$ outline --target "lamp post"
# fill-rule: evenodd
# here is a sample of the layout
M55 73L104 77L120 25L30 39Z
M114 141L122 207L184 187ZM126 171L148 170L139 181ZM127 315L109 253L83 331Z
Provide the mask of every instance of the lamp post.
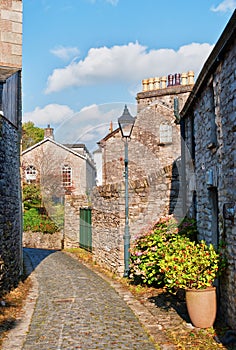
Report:
M126 105L125 105L123 113L118 119L118 121L119 127L121 131L122 137L125 143L125 157L124 161L125 169L125 218L124 241L124 277L128 277L129 275L129 267L130 253L129 251L130 247L130 243L129 220L129 209L128 186L128 141L131 137L131 135L133 128L135 120L135 117L131 116L128 109Z

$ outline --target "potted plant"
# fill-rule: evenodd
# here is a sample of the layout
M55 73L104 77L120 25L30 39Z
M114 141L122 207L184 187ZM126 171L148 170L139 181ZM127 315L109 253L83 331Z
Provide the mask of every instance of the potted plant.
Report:
M221 257L220 253L216 251L212 245L207 245L205 241L196 242L191 240L187 237L179 236L178 235L170 240L165 247L163 254L163 258L159 261L159 264L161 271L164 275L164 281L166 288L175 291L183 288L186 292L186 302L189 315L194 326L201 328L207 328L213 326L216 315L216 289L213 284L221 269L225 266L225 262Z

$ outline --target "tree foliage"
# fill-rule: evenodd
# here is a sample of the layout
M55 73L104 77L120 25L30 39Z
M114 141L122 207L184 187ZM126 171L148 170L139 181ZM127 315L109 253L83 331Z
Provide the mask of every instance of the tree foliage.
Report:
M44 137L44 129L42 128L36 127L33 122L29 121L30 122L23 123L22 128L22 149L23 151L28 148L41 141Z
M37 184L24 184L23 187L23 197L24 209L29 209L37 207L37 208L41 207L42 201L40 189L40 186Z
M39 184L24 184L23 189L23 200L24 212L23 217L24 231L40 232L47 233L53 233L59 231L63 226L63 221L64 217L63 214L63 210L60 205L55 206L55 217L49 217L46 209L42 202L42 198ZM59 216L60 220L58 220Z

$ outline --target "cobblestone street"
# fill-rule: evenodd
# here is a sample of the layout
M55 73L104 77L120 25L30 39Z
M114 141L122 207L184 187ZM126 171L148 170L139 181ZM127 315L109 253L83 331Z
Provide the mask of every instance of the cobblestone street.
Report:
M62 252L53 252L37 249L25 249L25 257L31 265L38 284L38 295L29 330L24 337L22 333L14 337L13 344L6 343L4 349L30 350L77 349L142 349L146 350L155 348L137 318L125 302L109 284L95 273L79 262Z

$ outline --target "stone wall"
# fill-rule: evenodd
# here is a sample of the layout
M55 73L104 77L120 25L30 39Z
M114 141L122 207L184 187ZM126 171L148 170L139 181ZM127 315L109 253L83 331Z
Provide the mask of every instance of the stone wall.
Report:
M23 247L31 248L50 249L56 250L60 250L62 249L64 245L63 238L63 233L61 232L57 232L52 234L48 234L40 232L23 232Z
M84 195L80 195L68 194L69 195L65 195L64 208L64 233L65 231L64 244L65 248L74 248L79 247L80 220L80 208L88 207L90 204L88 201L88 197Z
M0 268L1 272L0 279L0 296L18 284L22 270L22 215L20 165L20 149L21 127L21 78L22 56L22 0L4 0L0 2Z
M212 67L207 71L202 71L200 78L205 75L204 84L199 86L196 97L185 112L185 129L186 143L191 151L195 164L195 175L196 183L192 190L196 194L195 209L199 234L199 239L205 239L208 243L212 243L217 247L221 240L225 240L229 266L219 281L220 297L220 309L226 320L231 327L236 328L236 230L236 217L235 186L236 180L235 173L236 157L235 153L236 97L236 65L235 58L236 54L235 17L231 27L227 28L222 39L218 42L207 63L207 67ZM224 210L228 206L231 210L231 219L226 217ZM187 171L187 180L189 180L188 173ZM186 162L187 170L189 164ZM234 33L231 38L230 33ZM228 40L226 45L227 36Z
M122 183L112 184L98 187L94 190L92 198L92 230L94 259L111 270L122 275L124 271L124 239L123 241L125 222L125 189L123 181ZM131 245L135 238L148 231L160 216L169 214L174 210L176 203L175 201L178 196L176 196L175 189L178 193L178 178L177 184L171 181L175 172L172 166L161 169L151 176L137 180L129 181L129 216L130 238Z
M125 222L125 191L124 182L95 187L91 196L92 222L92 249L94 260L103 266L116 273L122 275L124 271L124 254L123 249L124 243L123 239ZM136 237L150 229L159 216L169 214L174 212L179 189L178 175L176 172L176 167L169 166L161 169L151 176L137 180L131 180L129 183L129 220L131 244ZM86 198L82 198L81 196L67 195L65 199L65 247L74 247L79 246L80 209L87 206Z
M121 225L123 218L122 212L124 207L123 198L124 189L121 184L114 184L95 188L93 193L92 200L93 204L92 211L92 240L93 244L92 249L95 261L97 261L100 265L104 266L114 272L122 274L123 268L123 248L122 229Z
M10 290L13 287L17 285L22 268L22 252L21 229L22 229L21 208L20 168L19 163L20 153L19 155L20 146L19 131L4 118L0 116L0 259L3 260L3 266L4 272L3 277L0 281L0 294Z

